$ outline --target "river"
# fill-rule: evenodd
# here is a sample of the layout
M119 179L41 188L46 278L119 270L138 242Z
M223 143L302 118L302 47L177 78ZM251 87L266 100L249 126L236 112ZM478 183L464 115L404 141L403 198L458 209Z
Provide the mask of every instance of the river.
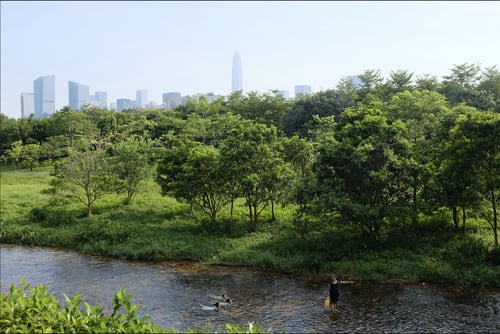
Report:
M209 325L212 330L224 330L226 322L244 325L248 322L258 321L264 329L274 332L301 333L351 333L355 332L364 333L500 333L500 291L496 289L462 288L445 287L426 284L380 284L354 283L341 285L341 295L337 313L325 312L323 304L327 291L328 277L323 281L273 273L255 271L247 268L206 265L188 262L141 262L82 255L72 251L49 248L0 245L0 272L1 292L6 294L11 284L19 285L22 278L33 286L41 284L49 286L49 292L63 301L63 293L71 297L78 294L92 305L99 303L106 312L110 312L113 296L123 287L126 293L133 294L132 303L143 307L137 314L150 316L150 321L164 328L174 328L180 331ZM224 292L234 299L234 303L220 312L203 310L200 304L207 305L211 302L210 294L220 295Z

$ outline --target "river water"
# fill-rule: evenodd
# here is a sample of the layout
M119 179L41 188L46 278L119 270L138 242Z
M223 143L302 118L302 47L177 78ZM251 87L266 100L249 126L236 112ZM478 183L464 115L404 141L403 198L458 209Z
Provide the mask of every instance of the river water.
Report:
M187 262L142 262L87 256L70 251L49 248L0 245L1 270L0 274L1 292L6 294L11 284L18 285L23 278L34 287L40 284L49 285L49 292L63 301L63 293L71 297L78 294L92 305L100 304L107 314L111 309L113 296L123 287L126 293L133 294L132 303L144 307L137 313L141 316L149 315L151 321L160 326L184 331L190 328L208 328L224 332L226 322L244 325L248 322L258 321L264 329L274 332L301 333L458 333L500 333L500 291L495 289L457 288L418 284L366 284L354 283L341 285L341 296L336 314L324 310L323 302L327 294L327 276L324 281L250 270L246 268L205 265ZM234 303L220 312L203 310L200 304L210 305L210 294L219 295L224 292L234 299Z

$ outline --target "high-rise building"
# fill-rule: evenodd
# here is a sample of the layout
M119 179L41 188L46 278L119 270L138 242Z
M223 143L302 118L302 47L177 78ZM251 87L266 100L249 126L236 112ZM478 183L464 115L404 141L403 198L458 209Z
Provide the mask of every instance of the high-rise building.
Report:
M25 92L21 93L21 118L24 118L30 116L31 114L35 114L35 104L34 93L28 92Z
M295 88L295 97L297 97L301 95L307 95L311 94L312 90L311 91L311 86L307 85L296 85Z
M79 110L83 105L87 104L90 99L89 86L78 83L72 81L68 81L68 88L69 104L72 110Z
M55 112L55 75L48 75L37 78L33 82L34 99L35 115L36 118L42 118L47 117Z
M180 105L182 101L181 98L181 93L177 92L167 92L162 95L162 100L163 104L166 109L173 109Z
M133 109L134 105L131 99L127 99L123 98L124 99L117 99L116 106L116 111L119 112L123 111L124 110Z
M107 93L105 92L100 91L96 91L95 94L94 99L97 101L99 101L99 106L103 108L106 108L107 106Z
M136 107L140 109L145 108L148 103L148 101L147 90L137 90L136 93Z
M282 96L285 100L289 98L289 92L286 90L279 90L277 91L277 95L278 95Z
M242 86L242 70L241 59L240 55L238 51L236 51L233 57L232 72L232 92L239 91L243 89Z

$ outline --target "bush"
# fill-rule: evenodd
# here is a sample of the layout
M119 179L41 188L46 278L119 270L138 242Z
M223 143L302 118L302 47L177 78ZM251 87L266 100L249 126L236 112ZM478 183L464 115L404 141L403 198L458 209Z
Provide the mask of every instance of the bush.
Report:
M46 208L42 208L36 207L32 209L31 209L29 214L29 218L31 222L39 223L47 221L48 214L48 210Z
M487 261L494 265L500 265L500 246L497 246L487 253L486 258Z
M129 225L127 226L118 222L107 219L101 219L97 217L84 218L79 225L79 230L75 239L76 240L83 243L104 241L110 244L115 244L123 242L129 239L129 237L134 233L134 227Z
M468 268L473 267L485 261L487 253L487 250L480 240L474 238L469 236L457 236L455 239L446 244L440 252L441 258L457 268Z
M49 207L35 207L30 211L29 216L29 220L34 223L40 223L44 226L51 227L55 227L64 225L69 224L74 224L77 220L74 214L64 209L57 209Z
M165 333L166 331L147 321L149 317L138 318L136 311L140 308L130 303L132 295L126 294L122 288L113 298L113 311L111 315L105 315L99 305L92 307L85 302L85 310L82 312L81 301L79 294L72 299L65 296L65 305L60 305L56 298L47 292L47 287L43 285L34 288L22 281L20 287L11 286L9 292L1 295L0 304L0 332L7 333L57 332L64 333ZM27 295L28 289L32 296Z

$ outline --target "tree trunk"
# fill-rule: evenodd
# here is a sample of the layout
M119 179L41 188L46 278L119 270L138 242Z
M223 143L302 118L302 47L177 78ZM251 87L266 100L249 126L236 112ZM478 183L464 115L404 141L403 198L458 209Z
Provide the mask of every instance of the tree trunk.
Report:
M459 223L458 212L458 208L456 206L452 206L453 221L454 223L455 229L458 233L459 229Z
M491 199L493 211L493 226L494 240L495 246L497 246L499 245L498 240L498 232L497 227L498 222L496 206L496 198L495 193L492 189L491 194Z
M465 235L465 231L466 217L466 213L465 206L463 206L462 209L462 234Z
M274 202L272 199L271 204L271 209L272 213L271 222L274 222L275 220L275 211L274 206Z

